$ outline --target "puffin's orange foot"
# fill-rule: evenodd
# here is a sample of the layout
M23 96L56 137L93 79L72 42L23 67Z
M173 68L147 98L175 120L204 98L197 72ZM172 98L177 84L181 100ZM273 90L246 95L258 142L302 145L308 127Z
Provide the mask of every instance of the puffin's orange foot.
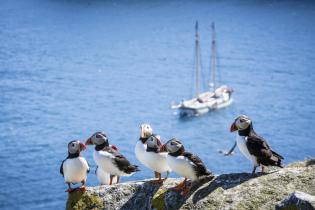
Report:
M64 191L70 193L71 193L75 191L77 189L70 188Z
M182 196L186 196L190 191L191 190L191 186L189 187L185 187L181 193Z
M85 186L80 186L82 187L77 188L78 191L85 192L86 188Z
M169 189L177 192L178 192L183 190L185 187L185 185L184 184L180 184L176 186Z

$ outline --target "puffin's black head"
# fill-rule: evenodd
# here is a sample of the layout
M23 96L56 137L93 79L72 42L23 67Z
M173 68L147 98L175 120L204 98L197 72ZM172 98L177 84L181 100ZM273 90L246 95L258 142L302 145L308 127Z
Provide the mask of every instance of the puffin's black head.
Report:
M105 147L107 146L108 148L109 144L108 139L105 133L103 132L98 132L94 133L90 138L88 138L85 144L88 145L94 145L99 146L101 145Z
M159 151L162 146L159 136L153 135L152 135L147 139L146 144L147 142L147 151Z
M230 128L230 132L239 131L239 132L246 131L247 129L249 132L252 127L252 122L250 118L248 116L244 115L241 115L235 119Z
M162 149L163 150L164 150L163 148L165 148L167 152L171 155L177 156L182 154L185 150L183 145L180 141L175 138L173 138L171 139L163 145Z
M70 141L68 144L68 153L71 154L78 154L82 151L86 149L86 146L78 140L72 140L74 141Z

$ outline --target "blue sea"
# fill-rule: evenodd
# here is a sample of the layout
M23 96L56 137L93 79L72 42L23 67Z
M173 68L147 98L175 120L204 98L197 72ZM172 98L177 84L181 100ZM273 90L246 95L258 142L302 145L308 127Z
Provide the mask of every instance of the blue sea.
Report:
M64 209L67 197L66 186L59 172L60 163L67 155L67 143L74 139L86 140L95 131L105 131L109 138L132 163L140 165L142 171L131 177L121 178L123 182L153 177L153 173L139 163L134 154L134 147L139 137L139 125L144 122L150 123L156 133L161 135L163 142L174 136L181 140L189 151L198 154L210 170L217 174L236 172L251 172L251 163L236 150L235 156L224 157L217 150L228 150L234 143L236 134L228 132L230 125L239 114L246 114L252 118L256 131L265 138L274 149L285 157L285 164L315 155L314 125L315 121L315 1L303 1L165 1L45 0L0 0L0 162L0 209ZM171 104L192 97L194 90L194 23L199 20L203 75L204 81L209 75L211 40L211 22L216 22L219 78L220 84L226 84L234 88L233 105L195 118L179 119L170 108ZM92 156L93 148L89 147L83 154L92 167L87 184L93 186L98 184L94 174L95 166Z

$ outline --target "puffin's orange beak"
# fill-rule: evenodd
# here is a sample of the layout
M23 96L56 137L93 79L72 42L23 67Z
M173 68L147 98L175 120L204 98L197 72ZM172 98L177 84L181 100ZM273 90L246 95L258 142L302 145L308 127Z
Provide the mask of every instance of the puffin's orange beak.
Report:
M86 140L85 145L92 145L92 143L91 138L90 138Z
M159 138L157 138L157 142L158 146L162 147L163 146Z
M81 151L85 150L86 149L86 145L80 142L80 147Z
M161 145L160 150L160 152L167 152L166 148L166 144L162 144L164 145Z
M230 132L234 132L234 131L238 130L235 123L234 121L230 128Z
M118 151L118 149L115 145L111 145L111 146L114 150Z

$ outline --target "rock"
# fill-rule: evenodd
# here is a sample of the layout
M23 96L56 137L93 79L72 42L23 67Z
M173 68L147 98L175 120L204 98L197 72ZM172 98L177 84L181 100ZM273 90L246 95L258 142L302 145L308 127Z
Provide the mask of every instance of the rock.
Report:
M276 210L288 210L292 209L301 210L315 210L315 196L310 195L303 192L297 191L293 193L288 197L289 198L284 199L281 203L276 206Z
M306 160L306 166L314 165L315 163L315 158L311 159Z
M68 194L68 198L67 202L66 207L67 210L72 209L104 209L104 205L100 197L92 195L87 193L83 193L82 191L75 191L73 192Z
M135 209L139 210L144 209L155 209L159 210L166 209L245 209L272 209L291 193L297 191L302 191L311 195L315 195L315 164L307 164L307 161L300 161L292 164L282 169L273 169L267 174L259 174L254 179L247 173L221 174L210 181L206 179L199 183L194 183L191 193L184 197L179 193L169 189L179 183L182 179L169 178L162 184L154 184L147 180L123 183L110 186L105 185L87 188L86 192L80 195L79 199L75 196L70 195L67 204L70 210L73 205L77 209Z

